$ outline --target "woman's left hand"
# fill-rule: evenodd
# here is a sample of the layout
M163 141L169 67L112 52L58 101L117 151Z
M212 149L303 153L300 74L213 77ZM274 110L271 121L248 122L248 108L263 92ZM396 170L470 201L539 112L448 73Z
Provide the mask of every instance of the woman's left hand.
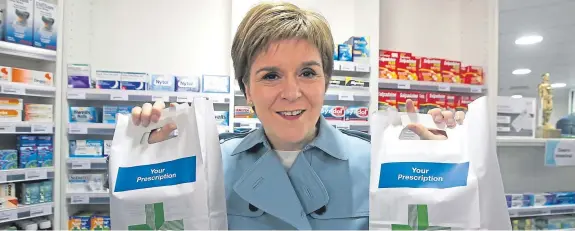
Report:
M461 111L458 111L454 113L452 111L436 108L427 112L433 117L435 123L439 125L444 123L448 128L452 128L458 125L462 124L465 117L465 113ZM426 140L444 140L447 138L443 132L439 130L431 130L427 128L420 124L413 123L408 125L408 128L418 135L421 139ZM412 101L408 99L406 103L406 108L408 113L417 113L416 109Z

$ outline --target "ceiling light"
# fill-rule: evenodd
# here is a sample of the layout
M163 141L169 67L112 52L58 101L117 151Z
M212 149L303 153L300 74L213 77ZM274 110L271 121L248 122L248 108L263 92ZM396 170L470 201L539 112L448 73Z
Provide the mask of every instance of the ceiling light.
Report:
M523 36L515 40L515 44L518 45L529 45L539 43L543 40L543 37L538 35L531 35L527 36Z
M525 75L531 73L531 70L529 69L517 69L513 71L512 74L517 75Z
M553 83L552 85L551 83L551 88L562 88L566 86L566 83Z
M515 99L519 99L523 97L522 95L512 95L511 98Z

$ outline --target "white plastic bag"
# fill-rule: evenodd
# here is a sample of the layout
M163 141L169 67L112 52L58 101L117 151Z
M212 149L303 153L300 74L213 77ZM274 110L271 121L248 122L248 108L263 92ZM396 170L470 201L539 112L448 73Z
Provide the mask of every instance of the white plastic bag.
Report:
M506 205L501 177L496 152L489 145L490 134L487 110L487 99L483 97L470 104L464 124L452 129L445 129L448 139L436 141L426 140L406 140L399 137L413 137L404 126L411 122L416 122L430 128L437 128L430 115L400 113L394 112L379 113L372 119L372 149L370 193L370 229L416 230L433 229L474 229L507 230L511 229L508 211Z
M219 145L218 138L209 135L216 131L215 121L204 119L207 115L201 114L208 112L211 104L205 103L198 106L182 107L167 109L163 111L159 122L146 127L134 126L129 115L118 115L109 164L111 200L110 208L113 230L135 230L139 229L160 230L227 229L227 224L225 216L221 217L222 210L225 215L225 199L223 189L223 173L206 176L210 171L209 167L215 167L215 171L221 171L222 167L220 150L211 146ZM175 122L177 129L177 136L157 143L149 144L147 139L150 132L170 122ZM212 201L224 201L224 204L216 203ZM202 120L198 121L198 114Z

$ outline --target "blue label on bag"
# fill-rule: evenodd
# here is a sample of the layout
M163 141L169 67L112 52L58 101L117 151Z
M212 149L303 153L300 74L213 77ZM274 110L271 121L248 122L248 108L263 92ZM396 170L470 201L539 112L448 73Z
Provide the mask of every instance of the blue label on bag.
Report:
M467 181L469 166L469 162L461 163L440 163L418 162L396 162L392 163L385 163L381 165L379 184L379 188L447 188L463 186L467 186Z
M192 156L166 162L155 164L130 167L120 167L118 171L117 180L115 185L114 192L120 192L148 188L176 185L186 183L191 183L196 181L196 156Z

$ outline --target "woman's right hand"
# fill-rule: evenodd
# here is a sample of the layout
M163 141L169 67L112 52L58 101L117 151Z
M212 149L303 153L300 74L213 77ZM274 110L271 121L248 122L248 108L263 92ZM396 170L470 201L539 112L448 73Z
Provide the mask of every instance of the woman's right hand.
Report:
M162 111L165 107L165 103L162 101L156 101L153 105L150 103L146 103L141 107L137 106L132 109L132 120L135 125L147 127L152 123L157 123L161 116ZM168 139L170 134L176 129L175 123L169 123L164 126L151 132L148 140L150 143L154 143L162 141ZM175 103L171 103L170 106L171 108L177 105Z

